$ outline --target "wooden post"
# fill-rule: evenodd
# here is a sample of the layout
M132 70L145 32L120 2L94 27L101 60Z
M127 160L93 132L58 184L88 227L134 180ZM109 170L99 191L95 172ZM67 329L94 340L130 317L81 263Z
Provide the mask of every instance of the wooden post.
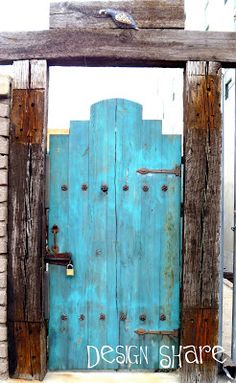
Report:
M47 99L47 65L46 61L31 60L14 62L15 74L13 86L10 137L9 171L9 244L8 279L8 329L9 351L9 366L10 376L16 378L43 379L46 372L46 333L43 312L43 275L44 267L43 256L45 251L44 188L45 158Z
M185 127L184 138L185 170L184 189L183 272L182 332L182 339L181 344L185 346L192 345L196 347L208 345L212 347L218 344L219 285L220 227L221 169L222 134L221 111L221 64L214 62L187 62L185 77L184 104ZM182 383L213 383L217 381L217 366L210 353L204 353L202 365L187 363L183 357Z

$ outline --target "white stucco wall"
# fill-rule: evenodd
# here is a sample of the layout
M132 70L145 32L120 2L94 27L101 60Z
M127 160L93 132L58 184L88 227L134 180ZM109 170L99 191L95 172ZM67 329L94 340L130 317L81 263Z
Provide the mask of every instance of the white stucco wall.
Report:
M10 86L11 82L9 76L0 76L0 380L5 379L8 375L8 366L7 327L7 204L8 182L8 178L7 171L8 167L9 127L10 92Z

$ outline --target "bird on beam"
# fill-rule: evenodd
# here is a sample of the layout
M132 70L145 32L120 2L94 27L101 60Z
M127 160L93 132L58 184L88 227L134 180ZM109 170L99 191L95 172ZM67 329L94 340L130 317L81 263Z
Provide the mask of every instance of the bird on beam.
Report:
M132 16L128 13L123 11L108 8L106 9L102 9L99 11L99 15L110 17L111 17L114 22L119 28L126 29L133 29L138 30L138 29L137 25Z

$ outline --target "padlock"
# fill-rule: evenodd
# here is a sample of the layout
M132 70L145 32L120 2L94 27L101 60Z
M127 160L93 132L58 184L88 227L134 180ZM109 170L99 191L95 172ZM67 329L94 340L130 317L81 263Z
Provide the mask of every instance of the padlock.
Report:
M74 267L72 263L69 263L66 268L66 275L72 277L70 276L74 276Z

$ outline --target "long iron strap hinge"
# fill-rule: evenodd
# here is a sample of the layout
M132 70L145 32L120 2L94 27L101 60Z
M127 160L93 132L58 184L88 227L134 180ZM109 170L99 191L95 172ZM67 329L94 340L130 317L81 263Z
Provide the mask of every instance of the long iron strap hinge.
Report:
M177 166L173 169L155 169L141 168L137 170L136 171L136 172L142 175L151 174L172 174L176 176L181 177L181 166Z
M163 335L163 336L165 335L173 337L178 337L179 335L179 331L178 329L172 330L152 330L138 329L134 331L134 332L139 335Z

